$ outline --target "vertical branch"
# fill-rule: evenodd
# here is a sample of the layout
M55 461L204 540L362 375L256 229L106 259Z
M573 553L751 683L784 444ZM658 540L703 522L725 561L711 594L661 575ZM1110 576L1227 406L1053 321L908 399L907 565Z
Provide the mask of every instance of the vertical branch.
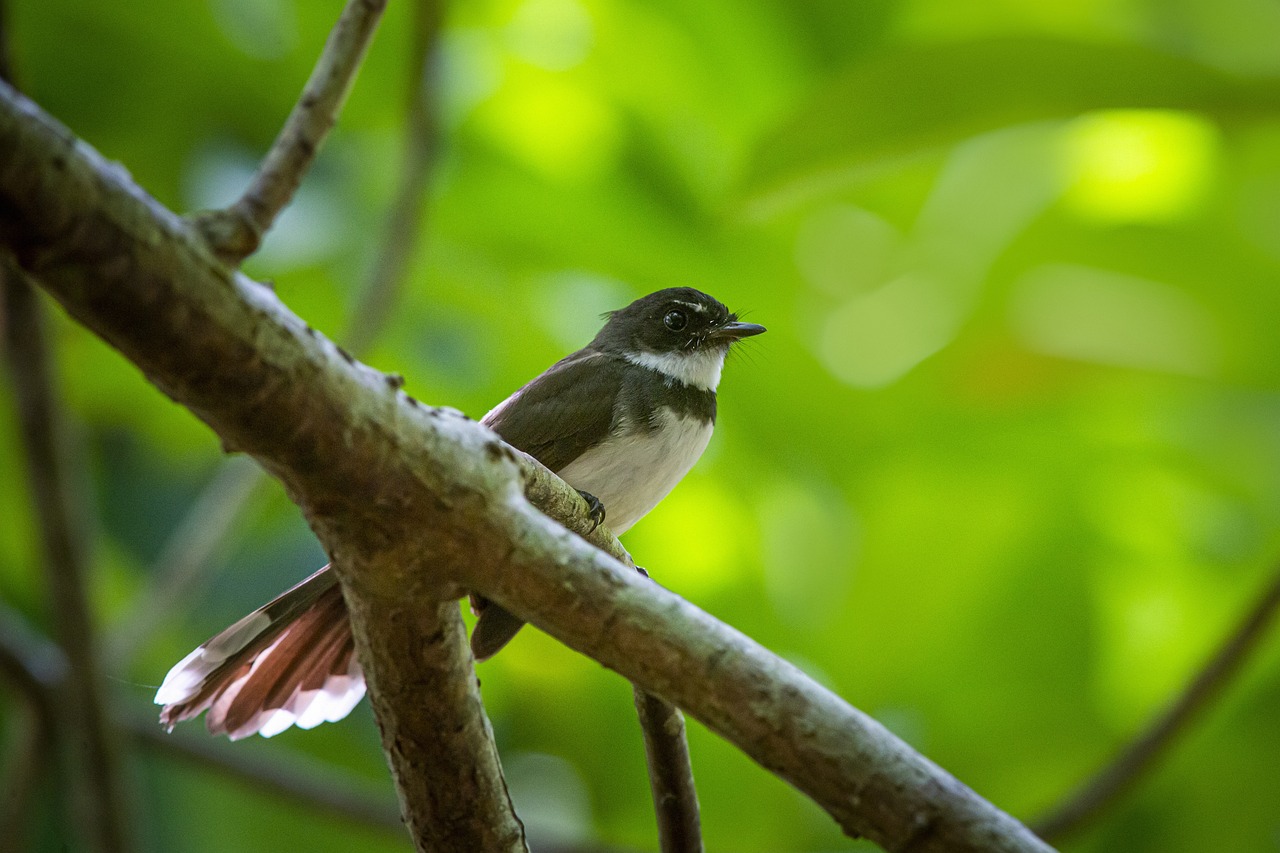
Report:
M1060 839L1077 830L1110 806L1139 781L1169 749L1200 713L1218 698L1259 642L1280 611L1280 571L1278 571L1218 650L1186 686L1181 693L1144 731L1105 766L1050 812L1030 825L1041 838L1051 841Z
M9 764L0 780L0 791L4 791L4 802L0 806L0 851L21 851L29 841L27 834L31 811L39 786L50 770L57 770L57 710L49 687L61 679L63 672L53 672L47 661L32 666L29 646L17 632L18 620L6 609L0 613L0 673L24 694L27 716L16 725L19 730L18 740ZM8 286L25 287L20 275L7 257L0 256L0 286L5 292L0 302L0 334L7 340L7 326L14 321L8 310ZM0 79L14 84L13 66L10 54L7 1L0 0Z
M657 821L661 853L700 853L704 849L701 836L699 807L693 778L684 720L679 710L663 700L634 687L635 703L644 737L652 797Z
M4 346L14 390L31 491L35 505L57 639L66 654L69 670L63 708L72 727L63 740L78 752L79 765L76 775L85 793L87 830L93 849L107 853L128 849L124 790L113 733L106 716L105 698L94 647L94 630L85 588L85 535L78 522L84 515L73 495L66 460L65 426L54 398L52 374L42 312L33 290L9 262L0 263L5 317Z
M398 609L390 622L367 607L369 599L351 595L344 583L345 596L383 744L397 786L402 816L419 852L447 850L504 851L528 853L522 825L514 812L482 702L463 623L456 600L448 597L434 607Z
M5 794L0 803L0 853L18 853L32 849L29 830L31 812L56 750L55 729L44 715L33 706L27 706L25 718L20 717L15 728L19 731L8 767L0 778L0 788Z
M664 700L633 685L634 701L644 740L651 792L662 853L702 853L704 848L701 833L699 804L693 775L684 719L679 709ZM625 559L644 577L650 577L645 569L635 565L628 554Z

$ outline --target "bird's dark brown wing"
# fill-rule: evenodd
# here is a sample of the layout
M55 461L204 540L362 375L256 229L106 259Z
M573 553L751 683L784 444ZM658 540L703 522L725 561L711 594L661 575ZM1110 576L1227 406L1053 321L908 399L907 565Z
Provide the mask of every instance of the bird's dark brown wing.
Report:
M560 471L588 449L605 439L613 424L613 405L622 384L623 363L616 358L590 349L583 349L559 361L486 415L483 422L497 432L509 444L533 456L553 471Z
M506 442L536 458L554 472L562 470L583 453L606 438L613 425L613 403L621 389L623 364L615 358L590 349L583 349L568 356L531 381L484 417L483 422L497 432ZM493 655L515 636L524 622L495 603L473 593L472 606L478 617L471 639L472 652L479 661Z

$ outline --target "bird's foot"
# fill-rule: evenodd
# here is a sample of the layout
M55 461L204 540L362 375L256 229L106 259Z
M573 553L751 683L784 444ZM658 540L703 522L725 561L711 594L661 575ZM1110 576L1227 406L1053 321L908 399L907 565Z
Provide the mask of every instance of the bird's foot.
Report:
M586 502L588 506L588 516L592 522L592 527L586 532L591 533L604 522L606 515L606 511L604 505L598 498L591 494L581 490L577 490L580 495Z

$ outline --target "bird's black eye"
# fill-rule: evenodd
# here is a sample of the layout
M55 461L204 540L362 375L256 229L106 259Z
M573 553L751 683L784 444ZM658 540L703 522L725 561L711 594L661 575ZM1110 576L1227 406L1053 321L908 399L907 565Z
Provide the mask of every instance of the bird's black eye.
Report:
M684 329L687 325L688 320L686 315L683 311L677 310L672 310L667 313L663 319L664 324L669 330L678 332Z

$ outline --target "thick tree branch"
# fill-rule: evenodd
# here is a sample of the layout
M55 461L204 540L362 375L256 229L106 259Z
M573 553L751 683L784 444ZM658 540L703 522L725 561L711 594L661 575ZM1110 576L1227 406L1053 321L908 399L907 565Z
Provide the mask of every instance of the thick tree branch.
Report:
M526 464L491 432L448 410L427 408L405 397L396 381L355 362L289 312L269 290L225 269L186 226L18 94L0 86L0 239L71 313L127 355L153 382L209 423L228 445L250 452L285 485L334 559L353 618L357 644L374 692L393 688L375 702L387 731L431 696L397 676L417 665L394 641L441 607L453 583L481 592L559 639L686 710L822 804L850 834L865 835L891 850L1047 850L1029 831L790 664L626 567L540 512L524 496L531 484L573 506L572 522L585 522L581 501L565 484ZM458 710L459 730L475 709ZM459 767L451 782L467 782ZM433 732L411 735L427 743Z
M1055 840L1070 835L1113 804L1135 785L1158 761L1195 720L1196 716L1217 699L1255 649L1280 610L1280 575L1279 571L1269 582L1222 645L1170 705L1154 718L1145 730L1115 757L1049 813L1033 823L1035 830L1044 839Z
M226 262L236 265L257 250L263 237L295 192L328 133L334 125L385 8L386 0L348 0L298 101L241 198L225 210L208 212L198 217L198 223L215 252Z
M515 816L479 692L464 625L455 599L419 600L420 607L385 610L384 602L346 593L348 608L356 636L363 640L362 659L377 662L364 670L384 749L392 765L401 802L401 812L415 841L423 852L451 849L527 852L522 825ZM450 728L435 730L442 723L439 705L456 708Z
M105 697L95 649L95 630L86 592L86 535L79 522L83 515L70 480L62 412L57 408L45 323L37 295L8 259L0 258L0 287L3 291L4 346L14 392L30 488L37 516L53 621L69 665L63 709L71 727L63 741L73 750L77 766L75 777L81 786L88 806L84 829L93 848L107 853L129 849L126 800L114 735L106 715Z

